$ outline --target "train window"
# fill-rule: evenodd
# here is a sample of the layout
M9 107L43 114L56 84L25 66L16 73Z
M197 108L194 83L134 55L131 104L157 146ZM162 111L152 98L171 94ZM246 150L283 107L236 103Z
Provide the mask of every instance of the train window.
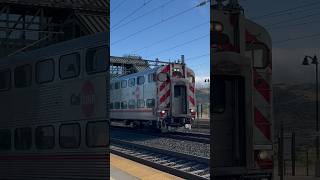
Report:
M113 88L113 83L110 83L110 90L114 89Z
M128 86L131 87L135 86L135 78L130 78L128 82Z
M268 51L266 47L262 44L252 44L247 46L250 48L247 48L246 52L246 56L252 59L253 61L253 66L256 68L266 68L268 65Z
M115 102L114 105L114 109L120 109L120 102Z
M87 146L90 147L105 147L109 144L108 131L107 121L100 121L98 122L90 122L87 124L86 131L86 138Z
M10 70L6 70L1 72L0 73L0 91L2 90L6 90L10 89L11 81L11 74Z
M115 108L113 107L113 103L110 103L110 109L111 109Z
M132 100L129 100L128 105L129 109L135 109L136 107L136 103L134 99L130 99Z
M0 130L0 151L9 150L11 149L11 134L10 130L4 129L6 130Z
M54 131L54 127L52 126L40 126L36 128L35 133L35 143L37 148L40 149L52 149L54 146L54 138L55 140Z
M87 51L86 60L86 70L88 74L98 73L99 72L103 72L107 70L108 64L109 51L107 47L108 46L102 46L104 47L92 48Z
M126 88L127 86L127 81L126 80L122 80L121 83L121 88Z
M60 57L60 68L59 72L61 80L62 79L67 79L77 77L80 73L80 55L77 53L74 53L66 55Z
M51 59L47 59L49 60L45 60L37 62L36 67L36 81L39 83L44 83L53 81L54 77L54 61Z
M195 83L195 79L193 75L189 74L188 74L187 78L188 78L189 83Z
M15 133L14 138L15 149L20 150L26 150L31 148L32 140L32 135L31 128L27 127L23 127L25 128L19 128L15 129Z
M127 102L126 101L122 101L121 104L121 109L127 109L128 107Z
M137 102L137 108L144 108L145 106L145 100L143 99L138 99Z
M32 79L32 69L31 65L22 65L24 66L20 66L16 68L15 67L14 75L14 79L15 85L17 88L21 88L26 87L31 85Z
M216 113L223 113L225 109L225 100L226 102L225 98L226 94L225 93L226 89L226 85L224 80L220 78L216 78L213 84L213 112Z
M139 76L137 79L137 84L140 85L144 84L145 80L145 77L143 76Z
M120 82L116 82L115 85L115 89L120 89Z
M60 131L59 136L60 146L63 148L78 148L80 145L80 125L76 123L72 124L64 124L60 126Z
M152 73L148 75L148 82L150 83L154 82L156 78L155 73Z
M146 104L147 108L153 108L155 105L155 99L147 99Z

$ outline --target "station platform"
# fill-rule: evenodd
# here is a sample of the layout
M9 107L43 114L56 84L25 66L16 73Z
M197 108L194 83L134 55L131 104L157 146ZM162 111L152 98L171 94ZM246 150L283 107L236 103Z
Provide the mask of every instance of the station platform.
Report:
M182 178L166 173L150 167L144 165L127 159L121 157L113 154L110 154L110 180L165 180L182 180Z

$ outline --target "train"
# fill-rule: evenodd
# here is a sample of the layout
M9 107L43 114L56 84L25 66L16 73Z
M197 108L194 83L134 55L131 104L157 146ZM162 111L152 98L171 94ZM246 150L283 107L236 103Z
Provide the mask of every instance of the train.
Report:
M37 179L99 179L104 180L109 178L109 124L109 92L106 87L109 83L109 32L103 32L59 43L35 50L20 53L0 59L0 168L0 179L26 179L30 180Z
M110 87L110 121L122 121L127 125L131 125L135 127L145 126L159 130L163 132L167 132L174 131L180 128L184 128L191 129L191 125L196 116L195 77L194 73L183 61L179 63L169 63L164 65L160 65L156 67L136 73L120 76L112 79Z
M236 0L230 0L226 2L219 0L211 2L211 38L210 42L211 50L211 77L212 81L211 90L211 105L210 109L212 121L211 126L211 138L213 142L211 146L212 167L211 171L212 175L215 179L273 179L273 118L272 109L273 105L272 98L272 43L270 34L265 28L245 17L244 10Z

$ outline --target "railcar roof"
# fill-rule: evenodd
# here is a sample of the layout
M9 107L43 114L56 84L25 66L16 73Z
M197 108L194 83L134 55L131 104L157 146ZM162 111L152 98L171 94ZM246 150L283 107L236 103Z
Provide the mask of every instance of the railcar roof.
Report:
M161 67L163 66L158 66L160 67L157 67L150 69L135 73L130 74L117 77L113 78L112 77L112 81L120 80L123 79L127 79L133 77L135 77L141 75L145 75L150 73L155 72Z
M106 45L109 41L109 33L105 32L100 32L102 33L98 33L74 39L62 42L45 47L30 51L22 52L17 54L13 56L7 57L0 59L0 63L3 64L7 64L11 62L19 61L24 60L28 57L28 59L37 59L45 57L53 56L58 54L62 54L69 51L81 48L96 46Z

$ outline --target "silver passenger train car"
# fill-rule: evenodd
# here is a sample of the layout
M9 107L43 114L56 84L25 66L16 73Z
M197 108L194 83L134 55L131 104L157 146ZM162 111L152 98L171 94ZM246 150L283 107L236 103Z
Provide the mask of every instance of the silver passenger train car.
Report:
M104 32L52 45L47 47L5 58L0 60L0 179L82 179L109 179L109 145L108 98L106 87L109 83L109 32Z
M195 109L196 105L195 94L195 79L194 72L183 63L169 63L171 64L161 66L148 70L118 77L111 80L110 102L110 117L111 121L124 121L127 125L140 126L142 125L156 128L166 132L183 127L190 129L192 121L195 117Z

